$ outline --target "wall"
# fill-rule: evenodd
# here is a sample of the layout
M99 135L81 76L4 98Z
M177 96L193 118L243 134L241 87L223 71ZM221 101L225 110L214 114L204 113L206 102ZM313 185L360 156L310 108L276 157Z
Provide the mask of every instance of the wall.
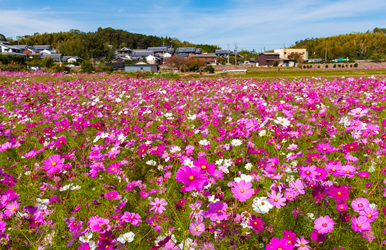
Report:
M157 67L155 66L140 65L136 66L130 66L126 65L125 67L125 71L128 72L146 71L149 72L157 72ZM143 68L143 70L140 69Z

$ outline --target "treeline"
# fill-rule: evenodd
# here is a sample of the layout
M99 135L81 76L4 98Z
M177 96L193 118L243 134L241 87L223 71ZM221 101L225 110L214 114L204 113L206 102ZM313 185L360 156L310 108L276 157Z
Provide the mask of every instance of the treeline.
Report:
M115 49L126 47L132 49L147 49L147 47L153 47L165 45L171 45L175 48L180 47L189 47L189 46L201 48L203 52L213 53L217 47L212 45L207 45L201 44L197 45L187 42L182 42L176 38L151 36L133 33L123 30L118 30L111 28L98 28L97 32L88 32L88 33L73 29L68 32L44 33L42 34L36 33L32 35L18 36L15 41L11 39L7 40L12 44L25 44L30 46L37 45L49 45L55 49L60 48L60 53L67 55L78 56L84 59L107 56L105 57L112 57L113 51L107 46L112 44Z
M374 59L382 57L386 54L386 28L376 28L372 31L368 31L364 33L354 33L341 35L322 38L310 38L298 41L290 48L305 48L309 53L309 58L325 58L326 46L327 45L327 59L335 58L349 58L354 60L363 59Z

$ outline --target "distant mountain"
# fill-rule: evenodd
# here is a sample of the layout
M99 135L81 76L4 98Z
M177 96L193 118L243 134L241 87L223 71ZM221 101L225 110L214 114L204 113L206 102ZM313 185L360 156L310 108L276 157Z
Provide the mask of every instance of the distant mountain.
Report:
M305 48L309 53L309 58L325 58L326 44L327 44L327 59L345 58L348 57L352 59L367 59L377 54L386 54L386 28L375 28L372 32L368 31L364 33L355 33L319 38L308 38L304 40L297 41L291 48Z
M79 56L85 59L93 57L100 57L104 56L108 57L112 55L112 50L106 45L113 45L114 49L119 49L123 47L127 47L131 49L147 49L147 47L153 47L165 45L171 45L174 47L193 46L201 48L205 52L213 52L218 47L211 45L197 45L187 42L182 42L176 38L164 37L166 38L133 33L123 30L118 30L111 28L98 28L97 32L89 32L87 33L72 29L68 32L45 33L41 34L37 33L33 35L18 36L15 40L8 40L13 44L24 44L32 46L37 44L42 45L49 45L54 48L58 48L58 42L60 46L60 52L68 55Z

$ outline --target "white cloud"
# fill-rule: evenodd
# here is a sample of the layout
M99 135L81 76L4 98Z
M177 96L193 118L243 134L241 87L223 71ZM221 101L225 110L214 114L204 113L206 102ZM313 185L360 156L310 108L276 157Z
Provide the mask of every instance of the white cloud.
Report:
M16 38L16 36L31 35L36 32L42 33L46 32L50 32L67 31L71 29L77 28L81 25L77 22L63 17L63 13L58 13L46 11L39 11L17 10L0 10L0 29L3 34L8 37Z

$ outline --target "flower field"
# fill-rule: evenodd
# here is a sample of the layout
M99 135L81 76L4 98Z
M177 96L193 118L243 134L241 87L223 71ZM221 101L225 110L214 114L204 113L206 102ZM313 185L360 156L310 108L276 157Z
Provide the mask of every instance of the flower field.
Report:
M386 77L312 78L257 80L226 77L190 80L134 79L112 74L77 75L0 72L0 248L5 249L255 249L281 250L336 249L354 250L386 248L386 112Z

